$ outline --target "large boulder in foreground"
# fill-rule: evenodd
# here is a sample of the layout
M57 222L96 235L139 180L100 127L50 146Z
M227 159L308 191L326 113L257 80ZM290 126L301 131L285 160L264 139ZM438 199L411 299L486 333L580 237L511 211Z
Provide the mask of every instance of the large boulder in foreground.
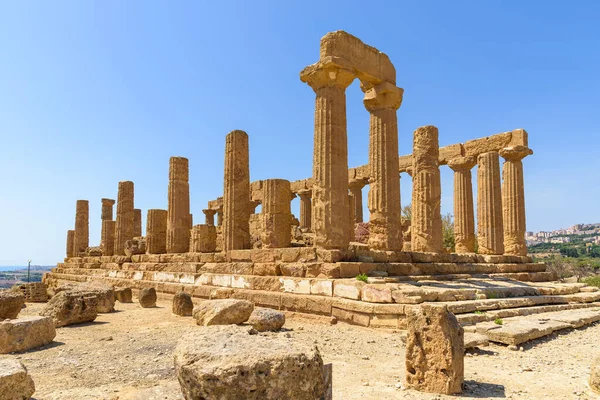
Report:
M281 329L285 322L285 315L283 312L267 308L256 307L247 322L252 325L254 329L260 332L271 331L277 331Z
M183 316L191 316L193 311L194 306L190 295L184 292L180 292L175 294L172 301L172 313L176 315Z
M24 366L19 360L10 358L0 358L0 395L2 400L22 400L31 398L35 391L35 386L31 377Z
M56 327L60 327L79 323L95 321L97 313L98 297L87 292L71 291L66 290L58 293L49 301L40 313L41 316L47 316L52 318Z
M253 303L246 300L230 299L223 299L221 300L210 300L204 301L194 308L193 315L198 325L208 326L213 325L219 325L240 324L248 320L254 308Z
M409 388L421 391L444 394L454 394L461 393L464 379L464 331L453 314L449 312L446 306L434 305L423 305L407 309L406 375L406 383Z
M3 354L20 351L24 351L42 346L52 342L56 335L55 327L52 318L41 316L29 316L13 320L7 320L0 322L0 353Z
M23 306L25 302L25 296L21 293L17 291L9 290L0 290L0 320L7 319L13 319L17 317Z
M157 296L155 288L144 288L139 290L138 295L138 300L140 304L143 308L150 308L156 306Z
M213 326L193 331L179 341L174 354L176 372L185 399L282 399L313 400L322 398L326 390L323 369L323 363L318 349L295 341L282 335L272 334L250 335L246 327L231 326Z
M589 382L591 388L598 393L600 393L600 355L593 360L590 373Z

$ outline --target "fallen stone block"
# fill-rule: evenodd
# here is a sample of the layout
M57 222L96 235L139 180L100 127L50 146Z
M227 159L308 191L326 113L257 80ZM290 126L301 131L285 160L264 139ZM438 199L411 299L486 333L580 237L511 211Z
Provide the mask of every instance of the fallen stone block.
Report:
M408 387L420 391L445 394L452 394L461 393L464 379L464 331L453 314L449 312L446 306L432 305L414 306L407 309L406 381Z
M324 398L326 392L325 375L321 356L317 348L296 342L279 334L250 335L247 328L232 326L214 326L192 332L180 340L174 354L176 371L183 395L185 399L284 399L311 400Z
M254 307L252 303L246 300L228 299L210 300L204 301L194 308L193 312L193 316L196 320L196 324L205 326L214 325L219 325L240 324L247 321L252 313Z
M464 337L464 345L465 349L469 349L479 347L485 347L489 346L489 340L487 336L482 334L474 333L469 333L465 332Z
M176 315L183 316L191 316L193 311L194 306L190 295L184 292L180 292L175 294L172 301L172 313Z
M24 351L42 346L52 342L56 335L55 327L52 318L40 316L30 316L13 320L5 320L0 323L0 353L4 354L13 352Z
M40 313L41 316L45 316L52 317L55 327L60 327L79 323L95 321L98 313L97 308L98 300L96 296L86 292L70 291L61 291L51 299Z
M114 290L112 286L101 282L88 282L79 286L74 290L91 293L97 297L98 301L97 309L98 313L109 313L114 311L115 297Z
M153 288L144 288L139 291L138 296L138 300L140 304L143 308L148 308L155 307L156 305L157 297L156 290Z
M123 287L125 288L115 288L114 291L115 295L115 299L119 301L121 303L132 303L133 301L133 297L131 288L127 287Z
M17 317L23 306L25 301L25 296L21 293L16 291L10 290L2 290L0 293L0 320L5 319L13 319Z
M33 380L27 371L27 370L19 360L10 358L0 358L0 395L3 400L19 400L30 399L35 391L35 386Z
M260 332L271 331L277 331L281 329L285 322L285 314L279 311L267 308L263 308L257 307L253 311L249 319L248 318L248 323L252 325L254 329Z

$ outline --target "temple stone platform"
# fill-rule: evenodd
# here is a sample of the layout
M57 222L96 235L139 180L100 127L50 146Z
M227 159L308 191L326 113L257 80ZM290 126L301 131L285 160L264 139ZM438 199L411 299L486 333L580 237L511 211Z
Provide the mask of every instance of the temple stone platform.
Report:
M357 244L346 251L326 250L309 247L273 249L235 250L219 253L194 253L122 256L70 257L43 277L50 288L66 283L98 280L135 289L154 287L159 293L170 295L183 291L197 298L209 299L234 298L250 300L257 305L283 310L336 317L339 321L371 327L404 329L405 308L427 302L446 304L464 326L469 326L505 318L548 312L600 307L600 291L584 284L568 284L551 281L555 278L542 263L532 263L527 256L494 256L471 254L444 254L378 251L368 250ZM355 278L360 273L368 276L366 283Z

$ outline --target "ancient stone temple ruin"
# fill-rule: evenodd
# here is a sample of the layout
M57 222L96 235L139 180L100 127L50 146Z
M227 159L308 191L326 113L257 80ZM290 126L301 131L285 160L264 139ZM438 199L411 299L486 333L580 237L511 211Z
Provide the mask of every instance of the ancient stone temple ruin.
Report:
M429 301L455 302L463 306L464 301L498 297L527 281L521 296L536 296L543 292L537 287L554 278L543 264L530 262L525 245L525 218L523 158L531 154L526 130L517 129L442 147L436 126L417 127L413 134L413 151L398 149L397 113L402 103L403 89L397 86L395 69L387 55L340 30L322 37L318 62L303 69L299 78L315 92L313 175L305 179L291 182L280 178L251 182L248 135L239 129L226 135L223 196L208 202L203 224L191 224L188 159L172 156L165 186L168 193L168 210L148 209L144 237L139 212L134 205L134 182L119 182L117 200L102 199L102 230L100 248L88 246L89 201L77 200L74 230L68 230L66 259L43 278L50 287L69 281L102 280L116 285L137 288L153 287L160 293L172 294L183 291L200 298L245 298L260 306L331 316L343 321L374 327L404 327L406 305ZM364 106L370 112L368 165L349 168L346 117L346 88L357 78L364 93ZM446 251L442 237L440 169L448 167L454 171L455 253ZM368 186L368 239L356 242L355 224L363 222L362 189ZM405 204L412 200L412 220L401 220L400 178L412 179L412 194L404 193ZM293 217L289 203L298 195L300 202L300 218ZM477 198L473 200L473 185L477 185ZM368 279L356 280L359 274L366 274ZM116 215L113 221L113 207L116 202ZM470 172L477 165L477 174Z

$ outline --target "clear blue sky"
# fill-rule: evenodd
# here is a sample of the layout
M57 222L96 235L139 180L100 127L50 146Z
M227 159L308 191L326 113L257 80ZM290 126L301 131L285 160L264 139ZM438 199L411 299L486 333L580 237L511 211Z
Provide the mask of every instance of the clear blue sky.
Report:
M318 60L320 38L329 31L344 29L388 54L397 69L397 84L405 89L404 103L398 113L401 154L411 153L412 133L418 126L432 124L439 128L441 146L518 128L527 129L534 155L525 160L528 230L551 230L583 222L600 222L600 156L600 35L598 31L599 1L396 1L371 3L354 1L274 1L170 2L142 1L2 2L0 10L0 265L25 264L30 257L34 264L52 264L64 258L66 230L73 228L76 199L90 199L90 243L99 244L101 197L116 198L118 180L135 181L135 207L144 209L167 207L168 160L173 154L190 158L191 205L195 223L201 223L206 202L222 193L224 137L232 129L243 129L250 135L251 179L282 178L293 180L311 176L314 92L299 80L300 69ZM364 109L357 81L348 90L349 165L366 164L368 153L368 114ZM443 212L452 212L452 174L443 166ZM402 183L402 203L410 202L410 182L405 178Z

